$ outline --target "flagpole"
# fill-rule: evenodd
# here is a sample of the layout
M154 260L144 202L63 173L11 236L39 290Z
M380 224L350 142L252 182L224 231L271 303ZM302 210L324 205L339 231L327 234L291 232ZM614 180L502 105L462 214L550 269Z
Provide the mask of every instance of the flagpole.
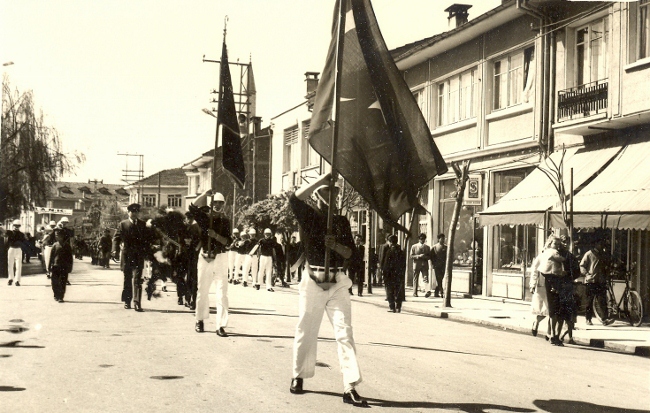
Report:
M214 153L212 163L211 188L213 192L212 197L212 203L214 202L214 192L216 185L217 158L219 138L219 129L221 117L222 105L223 85L221 81L219 81L218 103L216 132L215 134ZM225 45L226 37L228 16L224 16L223 43ZM213 230L213 223L212 204L208 207L210 207L209 218L209 229ZM211 246L212 242L212 237L208 236L208 244L207 248L208 252L208 256L210 256L212 250ZM235 200L233 198L233 212L234 210L234 204ZM221 66L220 68L220 78L221 76ZM223 62L223 55L221 60Z
M338 178L336 156L338 139L339 123L337 119L339 114L340 102L341 73L343 60L342 55L344 43L346 14L344 5L348 0L339 0L339 20L337 46L336 63L334 94L334 126L332 135L331 152L331 178L329 184L329 192L327 222L327 236L332 235L333 213L335 198L335 184ZM325 273L329 278L329 265L330 249L326 247L325 254Z

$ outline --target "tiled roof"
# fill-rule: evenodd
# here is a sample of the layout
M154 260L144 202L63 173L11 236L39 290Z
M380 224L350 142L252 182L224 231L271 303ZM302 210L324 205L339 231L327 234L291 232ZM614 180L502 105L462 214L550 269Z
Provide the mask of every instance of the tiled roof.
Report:
M161 171L151 175L139 181L133 183L130 185L136 186L140 185L151 186L157 186L159 183L159 174L160 176L160 185L165 186L187 186L187 178L184 171L180 168L174 168Z

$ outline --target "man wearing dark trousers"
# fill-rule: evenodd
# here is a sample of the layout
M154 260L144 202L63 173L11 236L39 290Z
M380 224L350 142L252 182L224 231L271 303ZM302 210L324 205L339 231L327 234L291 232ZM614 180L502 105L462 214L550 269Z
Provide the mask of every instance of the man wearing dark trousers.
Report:
M431 254L431 260L437 285L436 286L434 296L437 297L444 297L443 286L442 284L445 272L447 251L447 246L445 243L445 235L441 233L437 236L438 242L432 247Z
M608 266L607 258L604 249L605 244L602 240L598 240L593 248L584 255L580 263L580 272L585 278L585 282L587 297L587 301L585 317L587 325L593 325L592 319L594 314L593 302L595 296L600 301L600 307L607 311L607 289L606 270ZM613 323L614 319L609 319L608 314L604 314L602 324L608 325Z
M135 311L142 312L141 302L142 292L142 277L144 266L144 260L150 253L151 244L153 240L152 231L147 227L145 222L139 219L140 205L136 203L128 205L127 210L129 218L121 222L113 238L112 253L114 258L120 256L120 243L123 242L123 263L124 281L122 295L121 299L124 303L124 309L130 309L132 300Z
M350 279L357 284L357 293L360 298L363 294L364 275L365 265L364 256L365 252L365 248L362 243L362 238L360 234L356 234L354 238L355 244L349 263L348 272Z

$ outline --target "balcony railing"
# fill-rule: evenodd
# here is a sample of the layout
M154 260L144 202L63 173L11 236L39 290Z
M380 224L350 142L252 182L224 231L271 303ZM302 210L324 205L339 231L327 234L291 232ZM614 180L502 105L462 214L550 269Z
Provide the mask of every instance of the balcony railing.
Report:
M604 79L563 90L558 92L558 122L587 117L606 111L608 103L608 80Z

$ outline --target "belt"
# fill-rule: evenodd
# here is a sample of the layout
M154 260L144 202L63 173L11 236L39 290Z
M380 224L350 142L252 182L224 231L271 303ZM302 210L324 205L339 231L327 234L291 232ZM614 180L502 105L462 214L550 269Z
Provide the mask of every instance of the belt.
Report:
M323 266L317 266L312 265L308 266L312 269L312 271L324 272L325 271L325 267ZM330 267L329 270L331 272L338 272L343 271L343 267Z

